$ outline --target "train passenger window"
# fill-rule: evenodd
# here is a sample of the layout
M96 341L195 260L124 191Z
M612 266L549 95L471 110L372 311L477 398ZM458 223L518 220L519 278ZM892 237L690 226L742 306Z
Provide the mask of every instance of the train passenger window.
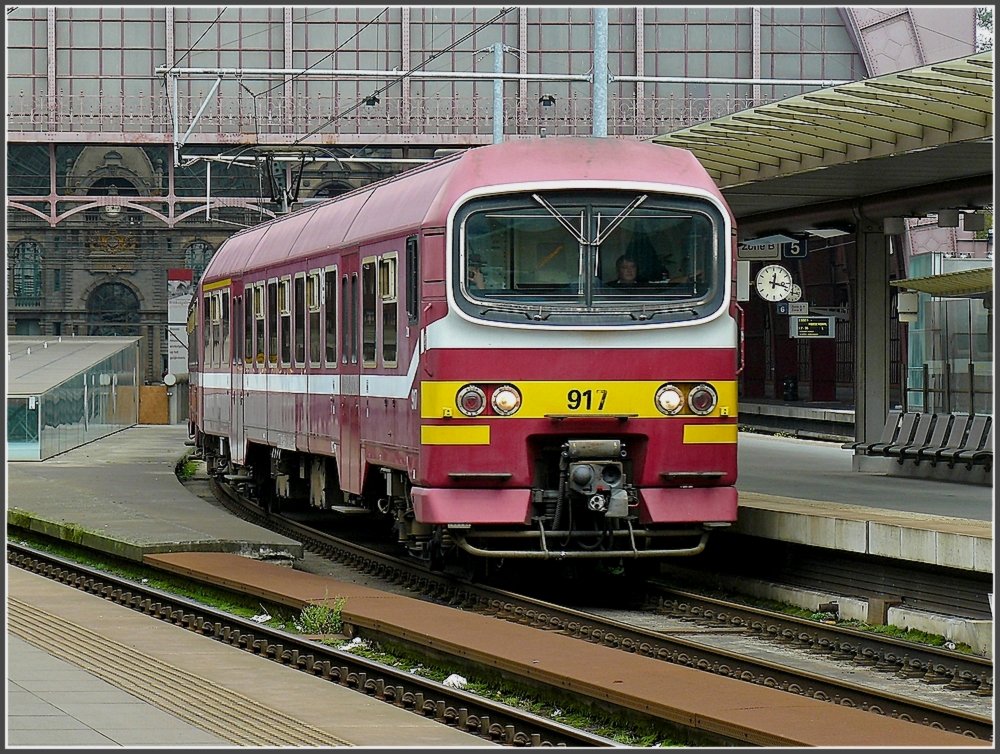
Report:
M265 361L265 314L264 293L265 289L263 283L259 283L254 286L253 292L254 296L253 306L255 322L255 359L257 363L263 365Z
M407 274L406 297L406 305L408 320L411 324L418 322L419 310L419 286L418 243L416 235L406 239L406 270Z
M306 304L308 315L309 362L313 365L319 365L321 358L321 297L320 293L321 279L319 271L313 271L308 274L306 293L307 297Z
M189 373L196 373L199 360L198 355L200 333L199 333L197 313L197 298L193 296L189 305L187 323L188 343L192 346L188 348L188 359Z
M211 307L212 296L208 294L203 297L203 335L204 339L203 343L204 361L206 365L211 365L213 361L213 351Z
M377 292L376 261L373 257L362 261L362 305L361 309L362 323L362 362L365 367L376 367L376 339L377 335L376 318L376 300Z
M247 285L241 303L243 307L243 343L242 348L243 354L243 359L247 362L252 362L253 358L254 334L253 330L254 320L254 303L256 288Z
M232 363L236 364L242 361L242 357L244 342L244 336L243 331L245 324L243 309L243 296L233 296L231 300L232 340Z
M379 292L381 297L382 317L382 356L383 366L396 366L398 345L398 327L397 323L398 303L397 254L393 253L385 256L379 262Z
M212 292L210 300L210 309L212 337L212 363L216 366L221 366L222 362L222 335L221 324L222 320L221 309L221 295L217 292Z
M268 335L267 348L267 359L270 364L276 363L278 359L278 312L277 289L277 280L269 280L267 286Z
M220 365L227 365L230 361L230 292L226 290L219 295L220 305L220 319L219 326L221 338L220 361Z
M358 303L358 273L352 273L351 280L350 311L350 339L351 363L357 363L358 359L358 326L357 317L359 309Z
M287 366L291 364L291 315L292 311L291 292L291 278L287 276L279 280L278 289L278 306L280 318L280 329L279 338L280 360L282 365Z
M337 271L335 267L325 270L325 284L324 289L325 299L324 303L325 309L325 361L328 366L335 366L337 359Z
M294 342L293 347L294 361L297 366L303 365L305 360L305 323L307 318L308 306L305 295L305 277L304 272L296 275L293 288L294 298L291 308L294 320Z
M341 298L342 316L341 315L342 331L341 344L342 354L341 358L343 365L348 363L350 347L350 329L349 325L350 319L350 312L348 306L349 299L348 292L348 277L346 274L342 280L342 294Z

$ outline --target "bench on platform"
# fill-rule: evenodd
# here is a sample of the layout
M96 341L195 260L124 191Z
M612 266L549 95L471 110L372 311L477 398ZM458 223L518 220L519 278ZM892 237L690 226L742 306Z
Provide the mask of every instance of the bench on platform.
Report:
M949 439L952 443L945 447L936 449L929 456L931 466L935 466L942 461L947 461L949 468L953 468L959 459L960 454L979 450L983 448L990 425L990 416L976 415L969 421L968 430L964 437L956 437L952 440L953 433L949 434Z
M902 464L907 460L912 460L918 463L923 460L930 453L948 444L949 431L955 421L959 422L959 437L963 436L968 423L969 416L956 416L952 414L934 414L926 416L933 416L933 429L929 438L922 445L916 442L900 449L899 453L895 455L898 464Z
M901 421L904 413L898 409L894 409L889 411L879 440L874 442L862 441L851 442L842 444L841 448L853 450L858 453L865 454L871 451L873 447L892 444L898 434Z
M978 447L971 447L971 443L976 440L972 437L966 444L966 448L955 453L949 460L949 467L953 467L957 464L962 463L970 470L976 465L983 465L987 471L991 468L993 451L993 424L990 420L982 440Z
M888 444L878 444L868 454L873 455L881 455L891 457L899 457L904 451L914 447L925 446L929 441L936 416L933 414L921 413L916 415L915 425L910 433L906 434L907 429L901 420L900 428L895 441Z

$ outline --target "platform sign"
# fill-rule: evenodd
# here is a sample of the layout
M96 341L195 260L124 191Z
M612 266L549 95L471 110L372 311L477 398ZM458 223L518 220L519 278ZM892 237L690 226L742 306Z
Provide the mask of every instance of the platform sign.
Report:
M744 260L777 261L783 258L802 258L806 256L807 249L805 238L797 238L782 234L778 234L737 243L737 259Z
M783 244L782 249L783 258L806 258L808 251L808 243L806 237L799 237L793 239L791 243Z
M805 302L779 302L776 308L778 314L787 315L809 315L809 304Z
M790 320L789 335L794 338L834 338L836 334L834 317L820 316L791 316Z
M168 282L168 374L176 375L186 375L188 370L187 310L192 297L193 270L184 268L176 268L167 270Z

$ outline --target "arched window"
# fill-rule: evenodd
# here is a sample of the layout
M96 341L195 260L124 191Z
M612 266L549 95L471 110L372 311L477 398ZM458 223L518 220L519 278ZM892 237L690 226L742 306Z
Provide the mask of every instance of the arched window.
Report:
M96 288L88 299L87 306L89 324L88 335L117 336L139 336L140 309L138 297L127 285L120 283L104 283Z
M202 240L197 240L188 245L185 250L184 259L184 266L193 271L193 281L196 286L215 251L211 245Z
M40 244L33 240L22 240L15 245L10 256L10 268L11 272L10 289L15 299L23 302L29 299L37 299L41 294L42 253Z
M345 182L337 181L334 181L323 184L314 194L314 198L331 198L351 191L353 187Z

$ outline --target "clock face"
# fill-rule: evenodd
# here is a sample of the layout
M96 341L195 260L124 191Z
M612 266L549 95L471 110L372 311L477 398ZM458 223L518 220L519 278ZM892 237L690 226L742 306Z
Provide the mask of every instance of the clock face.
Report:
M118 218L122 211L122 207L119 205L105 205L102 210L106 218L114 220Z
M800 301L802 294L801 289L799 285L793 283L790 291L785 301L792 303Z
M785 300L791 291L793 284L791 274L788 270L780 265L766 265L758 273L755 280L756 291L764 300L774 302Z

